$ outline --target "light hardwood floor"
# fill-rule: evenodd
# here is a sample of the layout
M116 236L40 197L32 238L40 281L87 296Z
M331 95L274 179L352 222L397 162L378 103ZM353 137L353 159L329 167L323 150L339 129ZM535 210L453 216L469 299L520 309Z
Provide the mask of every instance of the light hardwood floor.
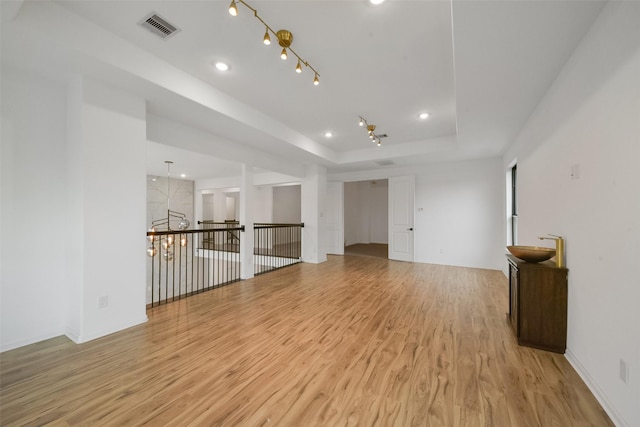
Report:
M517 346L504 316L508 308L507 279L498 271L406 263L368 257L330 257L328 262L319 265L299 264L148 311L150 322L79 346L61 337L1 354L1 425L46 425L261 426L608 426L612 423L563 355Z
M383 258L388 259L388 244L378 244L372 243L370 244L357 244L346 246L344 249L344 255L365 256L371 256Z

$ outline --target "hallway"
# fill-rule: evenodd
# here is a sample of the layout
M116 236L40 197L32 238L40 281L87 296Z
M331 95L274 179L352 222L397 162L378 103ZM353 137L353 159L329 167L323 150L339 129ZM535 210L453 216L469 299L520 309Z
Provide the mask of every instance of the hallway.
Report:
M3 426L56 423L68 425L182 425L249 426L427 425L448 426L612 425L600 405L562 355L518 346L505 319L508 295L506 279L501 271L398 262L364 256L332 256L323 264L304 263L149 310L149 322L78 346L62 336L1 354L1 410Z

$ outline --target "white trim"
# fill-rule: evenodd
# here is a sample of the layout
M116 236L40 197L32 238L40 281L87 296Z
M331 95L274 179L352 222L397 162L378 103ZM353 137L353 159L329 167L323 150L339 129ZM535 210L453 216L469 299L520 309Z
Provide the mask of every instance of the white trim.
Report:
M132 320L128 322L122 322L118 325L107 329L103 329L86 335L79 335L68 329L66 336L77 344L81 344L92 340L106 336L129 328L147 322L148 318L146 314L139 318Z
M575 370L585 383L595 397L609 416L614 424L619 427L631 427L622 417L615 408L613 404L609 400L595 381L573 353L568 348L565 353L565 357L570 364Z
M0 353L3 352L8 351L22 347L40 342L46 340L58 337L64 335L63 331L51 331L51 332L43 334L33 337L21 339L11 342L7 343L0 349Z

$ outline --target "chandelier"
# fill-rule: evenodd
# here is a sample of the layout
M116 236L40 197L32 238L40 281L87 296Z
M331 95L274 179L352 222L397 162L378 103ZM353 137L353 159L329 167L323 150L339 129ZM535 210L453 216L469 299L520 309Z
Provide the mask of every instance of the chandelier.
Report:
M381 138L385 138L389 135L385 134L379 134L375 133L376 125L372 124L369 124L366 119L361 116L359 116L360 121L359 122L359 126L364 127L366 124L366 128L370 139L379 146L381 146Z
M174 162L170 161L164 161L167 165L167 214L166 218L162 218L152 221L151 227L148 230L149 233L154 233L160 231L183 231L189 228L190 222L183 213L171 210L170 205L170 165ZM148 234L147 238L149 242L147 250L147 256L154 257L157 253L158 247L161 247L163 251L163 256L165 260L169 261L173 259L173 248L175 237L173 234L159 235ZM187 238L186 234L180 234L180 247L186 247L187 243ZM175 225L177 223L176 229L172 228L172 220Z
M274 35L277 39L279 44L282 48L281 55L282 60L286 60L288 56L287 50L297 57L297 64L295 68L296 73L302 73L302 65L311 69L314 73L313 84L317 86L319 83L319 74L315 68L294 51L291 47L293 40L293 35L290 31L282 29L277 31L275 31L259 16L257 10L250 6L243 0L232 0L228 10L232 16L237 16L238 12L237 3L241 3L253 12L254 16L263 24L265 25L265 33L263 38L263 42L266 46L271 44L271 38L270 33Z

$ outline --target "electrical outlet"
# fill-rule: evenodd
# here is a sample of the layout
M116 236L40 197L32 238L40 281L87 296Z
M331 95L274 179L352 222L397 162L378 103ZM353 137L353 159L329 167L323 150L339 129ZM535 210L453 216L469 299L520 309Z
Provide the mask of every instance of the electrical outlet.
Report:
M619 363L619 377L626 385L628 382L629 375L628 368L626 361L620 358Z
M108 296L102 296L98 298L98 308L101 309L107 308L109 303L108 298Z

